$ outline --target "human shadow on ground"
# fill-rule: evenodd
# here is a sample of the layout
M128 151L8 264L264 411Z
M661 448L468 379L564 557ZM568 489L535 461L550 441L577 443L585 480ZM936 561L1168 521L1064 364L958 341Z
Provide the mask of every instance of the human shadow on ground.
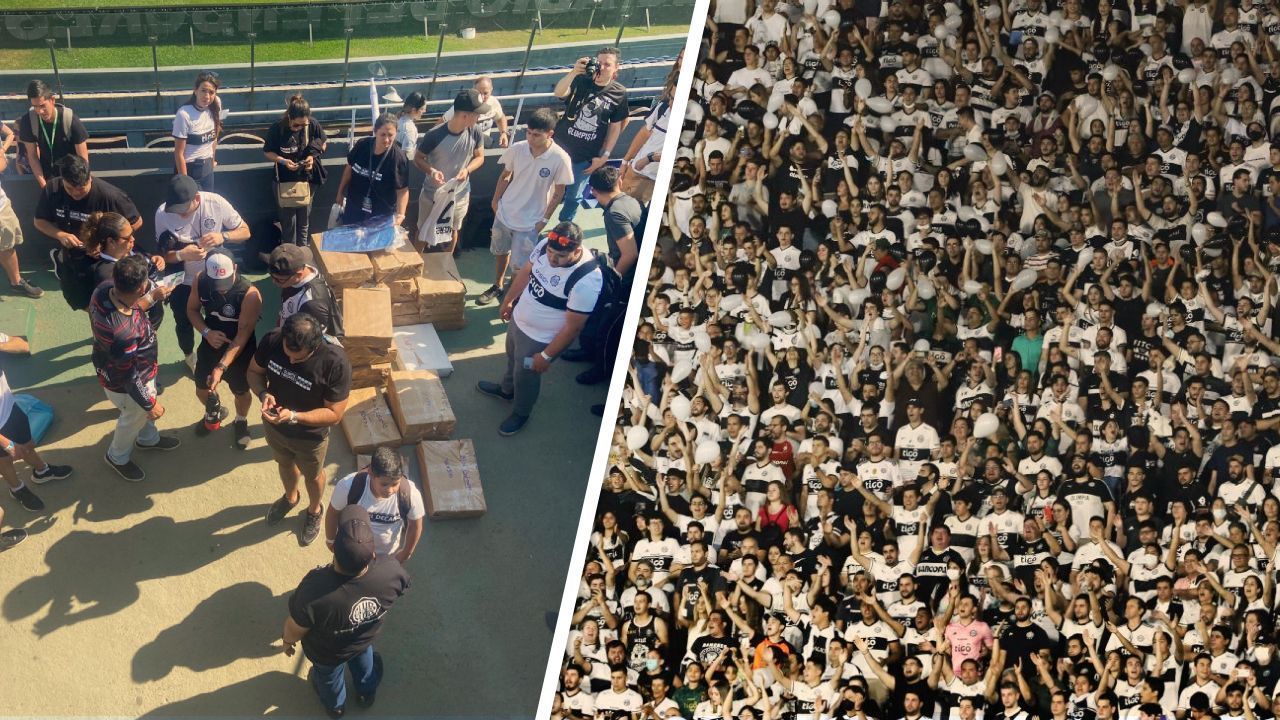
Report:
M45 557L49 571L21 582L3 600L3 616L11 622L27 618L47 608L46 614L35 622L34 632L41 637L65 626L95 618L110 616L139 600L141 582L186 575L224 557L242 547L263 541L278 530L264 524L261 505L227 507L207 517L179 523L170 517L151 517L123 531L102 533L76 529L52 545Z
M273 671L208 692L158 707L142 716L148 718L183 716L226 717L286 716L323 717L323 711L314 692L305 679L282 671Z
M287 595L276 598L268 587L258 582L246 581L221 589L199 603L183 621L162 631L150 642L138 650L132 660L132 676L135 683L163 680L175 667L184 667L198 672L226 666L240 659L257 659L280 653L279 645L273 646L280 634L280 629L287 606Z

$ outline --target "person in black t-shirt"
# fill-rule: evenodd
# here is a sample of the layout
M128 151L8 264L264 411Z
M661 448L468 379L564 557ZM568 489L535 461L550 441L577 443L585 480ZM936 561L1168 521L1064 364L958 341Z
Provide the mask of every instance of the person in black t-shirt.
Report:
M347 156L347 163L337 191L337 202L342 204L341 224L356 224L377 216L393 215L397 226L404 221L409 198L408 179L409 162L403 150L396 144L397 122L394 116L384 112L375 122L372 137L362 138L354 144Z
M566 189L564 204L559 215L560 222L572 221L576 215L584 185L591 174L605 164L611 156L628 114L627 89L616 80L621 54L617 48L605 47L597 53L598 69L592 77L585 74L589 58L579 58L572 70L557 83L553 93L566 102L566 111L555 127L554 140L570 155L574 177L573 184Z
M32 80L28 85L27 94L31 108L29 112L18 121L18 138L25 152L31 171L41 188L46 187L48 181L55 176L59 160L72 155L78 156L87 166L89 159L87 146L88 134L84 125L69 108L57 103L54 92L48 84L41 80Z
M286 111L280 119L267 130L263 147L264 156L275 164L273 186L277 201L282 232L281 242L305 246L309 244L309 220L314 194L309 191L304 201L293 197L281 197L280 190L282 185L288 188L290 183L307 182L313 191L326 179L321 159L328 141L322 126L312 115L309 103L298 93L289 98ZM263 253L271 248L258 250Z
M365 709L372 705L383 674L382 658L372 647L389 610L411 585L410 577L394 557L376 558L374 537L367 510L358 505L349 505L340 512L332 564L309 571L289 599L289 612L282 631L283 651L291 657L299 640L312 667L309 673L311 683L330 717L341 717L345 710L347 691L345 673L349 665L356 687L356 703Z
M93 259L86 255L80 233L85 222L95 212L112 212L124 216L135 233L142 227L142 218L132 200L122 191L105 181L92 177L85 161L76 154L61 159L57 166L59 177L45 185L37 202L34 217L34 227L45 235L57 241L61 247L54 257L64 298L73 309L87 309L94 286L92 271Z
M318 536L321 526L326 478L323 466L328 444L329 428L340 422L346 408L351 385L350 361L340 347L325 340L320 323L309 313L295 313L280 328L268 333L259 345L248 370L249 386L260 399L266 440L278 465L284 493L269 509L266 520L270 526L279 523L300 500L299 474L305 482L309 503L299 543L306 547Z

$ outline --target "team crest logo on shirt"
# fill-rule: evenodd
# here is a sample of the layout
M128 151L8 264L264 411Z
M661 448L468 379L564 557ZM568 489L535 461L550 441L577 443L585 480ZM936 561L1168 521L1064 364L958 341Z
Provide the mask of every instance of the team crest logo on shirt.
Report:
M228 303L223 306L221 310L222 317L234 317L236 314L236 310L234 306Z
M561 280L562 279L558 276L552 276L549 280L550 285L554 286L558 286Z
M539 176L543 178L548 178L551 174L550 168L544 167L539 169Z
M353 627L357 627L378 618L381 613L381 607L379 603L375 598L367 597L363 597L352 605L349 617L350 622Z
M976 637L976 630L969 630L969 636L972 637Z
M202 225L205 232L212 232L216 228L217 222L216 218L211 217L207 217L202 220Z

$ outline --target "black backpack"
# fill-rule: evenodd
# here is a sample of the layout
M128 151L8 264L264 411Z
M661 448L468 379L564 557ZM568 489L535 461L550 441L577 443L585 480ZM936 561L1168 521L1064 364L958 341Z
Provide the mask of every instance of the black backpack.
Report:
M400 516L401 520L407 527L411 508L411 498L409 486L413 482L406 477L402 479L399 485L397 494ZM369 476L368 472L362 471L355 475L348 493L347 505L357 505L364 494Z
M602 277L602 286L594 308L591 314L592 319L599 317L604 318L617 306L626 304L627 299L622 291L622 278L613 267L607 255L593 249L589 249L595 262L582 264L565 280L564 293L568 298L577 282L598 268Z

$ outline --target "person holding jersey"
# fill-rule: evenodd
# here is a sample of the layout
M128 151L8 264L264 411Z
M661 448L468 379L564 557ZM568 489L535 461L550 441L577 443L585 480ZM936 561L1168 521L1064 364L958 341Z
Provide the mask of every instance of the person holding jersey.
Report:
M36 79L30 81L26 90L31 110L18 122L18 138L21 143L30 170L40 187L44 188L58 173L59 161L71 155L79 157L87 169L89 161L87 142L89 135L84 125L71 109L59 103L52 88L42 80Z
M81 229L81 237L86 253L97 259L93 266L94 287L111 280L115 264L124 257L137 256L143 257L148 263L148 276L152 283L159 281L166 266L164 256L141 253L135 247L135 230L123 216L113 212L95 212L87 219ZM163 299L158 292L145 294L138 303L139 308L145 312L154 332L159 329L164 317L164 306ZM152 302L157 297L161 302Z
M51 253L63 298L73 310L87 309L94 289L93 258L86 254L81 234L85 222L93 213L114 213L123 217L134 233L142 227L142 217L128 195L108 182L92 176L84 159L77 155L69 155L59 160L56 166L58 176L44 185L36 205L33 225L39 231L59 244Z
M354 144L347 156L347 164L338 188L337 197L342 209L340 220L343 225L357 224L378 216L393 215L397 225L403 223L409 201L408 176L408 161L404 153L396 143L397 125L395 117L386 112L375 120L372 136L361 139Z
M339 517L343 509L351 505L358 505L368 511L374 533L375 551L378 557L392 556L403 565L410 559L422 535L425 515L425 509L421 493L411 480L406 477L403 460L395 449L380 446L374 452L369 466L338 481L332 493L325 515L325 533L329 549L333 548Z
M424 183L418 199L418 214L419 238L427 237L429 245L440 246L446 252L452 252L457 243L459 230L468 211L471 192L470 176L484 164L483 136L475 125L488 109L478 92L474 89L461 91L455 98L449 120L430 129L420 137L413 164L425 174Z
M175 333L186 363L194 374L196 367L194 328L188 319L187 303L195 278L203 268L203 262L208 252L227 243L242 243L250 238L248 226L231 204L218 194L201 191L193 178L185 175L175 175L170 181L166 202L156 211L155 230L167 263L183 264L184 274L182 282L169 298L174 315Z
M498 428L502 436L514 435L526 425L540 392L541 375L547 371L556 357L573 343L594 309L603 284L601 271L593 256L582 249L582 232L575 223L561 221L535 248L508 288L500 312L501 319L509 322L506 343L507 369L501 382L480 381L476 387L482 393L513 403L512 412Z
M217 145L222 128L222 108L218 93L220 82L218 74L210 70L197 74L193 91L187 102L179 108L175 115L172 130L174 141L175 173L192 177L203 191L213 192L215 188L214 175Z
M309 245L309 220L316 189L326 180L322 160L327 144L327 138L321 124L312 116L311 107L301 94L293 94L288 100L286 111L278 122L267 131L263 148L266 158L274 164L275 181L273 187L277 203L282 243L304 246Z
M202 338L197 350L195 378L197 396L206 409L205 415L196 427L196 435L206 435L217 428L229 413L217 398L219 385L225 380L234 398L235 415L233 426L236 447L247 450L250 440L247 418L252 399L247 376L248 368L257 346L254 330L261 314L262 294L237 270L233 259L226 251L216 250L206 256L203 270L197 276L186 307L187 318Z

